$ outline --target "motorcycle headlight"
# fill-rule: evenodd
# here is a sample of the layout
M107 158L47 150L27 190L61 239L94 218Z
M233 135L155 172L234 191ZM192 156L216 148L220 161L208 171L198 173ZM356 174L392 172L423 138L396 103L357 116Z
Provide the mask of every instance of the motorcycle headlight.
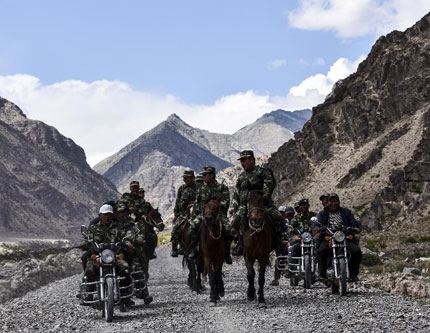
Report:
M115 253L111 250L107 249L102 252L101 257L102 262L109 264L113 263L115 258Z
M340 231L336 231L334 235L334 240L337 242L343 242L345 240L345 236L344 232Z
M312 235L308 232L304 232L302 235L302 241L306 243L307 243L311 242L312 238Z

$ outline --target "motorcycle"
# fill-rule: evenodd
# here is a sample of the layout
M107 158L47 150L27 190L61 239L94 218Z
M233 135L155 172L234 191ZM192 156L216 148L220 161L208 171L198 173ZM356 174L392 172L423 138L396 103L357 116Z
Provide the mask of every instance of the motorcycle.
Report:
M129 284L124 286L120 286L120 281L126 281L128 278L118 276L116 270L117 257L122 259L122 254L117 255L116 253L123 245L127 238L127 235L121 242L115 243L98 243L91 239L87 232L85 225L81 226L81 232L86 238L92 252L93 252L91 260L95 260L99 269L99 280L92 282L87 281L87 277L85 275L80 286L81 302L85 305L92 305L102 309L102 316L109 322L113 321L114 306L120 304L121 300L130 299L133 295L133 280Z
M347 250L347 239L353 240L354 236L351 228L346 228L342 226L334 229L326 228L322 230L326 233L325 240L329 241L329 247L332 251L327 268L327 277L330 282L331 280L331 287L332 293L340 293L340 295L345 296L347 292L347 280L349 280L350 276L348 261L350 256Z

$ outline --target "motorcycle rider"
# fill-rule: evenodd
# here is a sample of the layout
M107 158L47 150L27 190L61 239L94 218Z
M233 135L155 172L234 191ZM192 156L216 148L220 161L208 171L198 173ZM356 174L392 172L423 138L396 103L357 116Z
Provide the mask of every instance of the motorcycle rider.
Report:
M121 228L117 223L113 221L113 210L112 206L105 204L99 209L100 221L91 225L88 229L88 235L97 243L116 243L122 241L122 233ZM98 276L98 268L97 263L94 258L89 258L86 265L84 276L87 282L95 282ZM122 276L126 278L124 282L125 286L129 284L131 280L129 266L124 259L118 258L117 263L117 269L119 276ZM129 306L135 304L131 299L125 299L122 303ZM89 248L89 245L87 239L83 239L83 245ZM118 254L123 252L122 250L118 250ZM89 289L93 290L95 287Z
M360 233L360 229L358 221L355 218L352 212L348 209L340 206L340 201L339 196L335 193L330 193L328 197L328 205L318 216L317 228L326 227L333 229L340 226L348 228L352 228L352 231L357 234ZM359 268L362 257L362 253L357 243L358 243L355 237L351 240L347 239L347 249L351 256L350 260L348 261L351 281L355 282L358 281ZM328 259L331 253L328 240L326 240L323 233L321 232L319 244L319 257L318 261L319 265L319 274L320 278L325 279L327 278L326 272Z
M328 203L329 194L327 193L324 194L319 197L321 198L319 198L323 207L323 209L327 207Z
M181 229L185 220L184 215L187 210L188 206L190 202L195 201L197 189L196 185L194 181L194 171L190 170L185 170L183 176L184 184L179 187L177 194L174 210L174 226L171 235L171 241L172 245L171 256L174 257L178 257L178 254L183 254L183 248L178 249L179 240Z

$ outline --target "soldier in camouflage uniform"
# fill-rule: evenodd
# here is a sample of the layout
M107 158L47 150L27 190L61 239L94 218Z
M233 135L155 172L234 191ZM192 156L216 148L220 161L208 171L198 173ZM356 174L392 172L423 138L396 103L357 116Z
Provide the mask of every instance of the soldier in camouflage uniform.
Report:
M172 257L178 257L178 254L183 254L183 250L181 247L178 252L179 239L181 230L183 223L186 219L184 215L185 214L190 203L194 201L196 197L196 193L197 189L194 180L194 171L190 170L185 170L183 176L184 184L179 187L177 194L174 210L174 225L171 236L172 249L171 254Z
M125 249L125 259L131 269L133 266L133 261L136 259L139 263L140 267L143 268L145 264L145 260L142 248L144 244L145 240L145 234L144 229L142 223L137 223L133 222L131 218L128 217L128 211L126 206L119 204L117 210L117 222L121 230L121 237L124 238L127 234L128 230L132 232L133 247L129 247L128 249ZM153 297L149 295L148 289L146 284L145 289L136 293L136 297L143 299L145 304L149 304L153 301Z
M140 186L138 193L139 197L143 199L144 199L145 195L145 190L141 187Z
M271 223L272 237L276 249L281 249L281 238L283 219L271 197L276 184L272 171L264 167L255 165L255 159L253 151L245 150L240 153L240 160L244 171L239 175L233 196L230 212L232 216L232 230L238 238L236 247L234 250L234 255L242 255L243 251L243 234L248 213L247 210L247 197L249 192L253 190L259 190L263 192L265 210Z
M203 176L202 176L200 172L195 178L195 182L197 190L202 186L203 186L204 182Z
M100 221L91 225L88 230L88 236L97 243L114 243L122 241L122 234L121 227L113 219L113 208L109 205L103 205L100 209ZM94 282L98 276L98 270L96 261L91 258L86 262L85 275L88 282ZM124 276L131 280L128 263L125 260L117 258L117 268L119 276ZM129 299L127 299L122 301L126 305L132 305L135 303ZM83 243L85 244L88 240L84 239ZM118 250L119 254L124 251Z
M289 225L290 243L288 251L288 260L290 264L292 261L291 257L300 257L301 253L300 243L294 239L294 235L298 235L303 228L313 228L315 224L311 222L311 218L317 215L315 212L309 211L309 199L302 198L298 203L300 213L294 218L292 220ZM315 254L318 247L315 245Z
M215 200L219 202L223 215L219 216L223 227L224 237L226 241L226 253L225 260L227 264L232 264L232 259L230 253L231 237L228 218L226 217L230 202L229 188L226 185L218 183L215 178L215 168L211 166L207 166L202 169L202 173L205 183L198 191L196 197L191 218L191 223L189 231L191 242L191 248L193 249L189 256L191 258L196 258L196 247L198 242L200 226L203 220L202 214L203 214L204 205L211 200Z
M142 204L144 200L139 194L139 181L132 181L130 184L130 192L125 192L121 197L117 203L126 206L129 214L132 219L140 221L142 214Z

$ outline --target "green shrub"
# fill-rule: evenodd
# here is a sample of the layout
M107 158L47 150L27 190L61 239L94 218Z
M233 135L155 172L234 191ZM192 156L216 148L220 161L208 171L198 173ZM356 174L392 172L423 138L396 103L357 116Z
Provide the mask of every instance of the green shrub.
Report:
M363 266L371 267L372 266L381 265L382 263L381 259L377 256L369 254L363 254L362 257L362 262L361 262Z
M378 252L379 251L386 248L386 241L384 237L381 237L377 238L369 238L365 240L365 247L372 251Z

